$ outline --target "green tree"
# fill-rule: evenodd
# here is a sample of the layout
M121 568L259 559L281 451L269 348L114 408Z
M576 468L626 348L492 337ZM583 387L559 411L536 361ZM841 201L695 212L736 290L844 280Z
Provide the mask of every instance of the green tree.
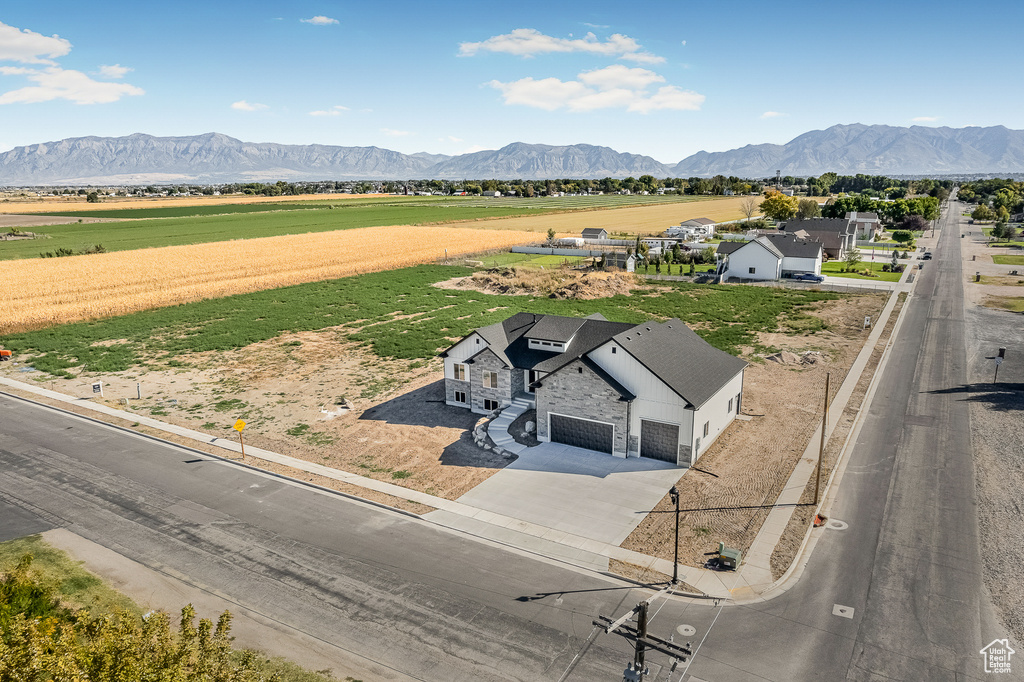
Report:
M898 243L906 245L913 241L913 234L909 230L902 229L893 231L892 236L893 240Z
M770 190L766 192L764 200L760 204L760 210L767 217L773 220L778 221L788 220L796 214L798 206L797 200L793 197L787 196L779 192Z
M821 216L821 211L817 201L808 198L799 200L796 215L799 219L803 220Z
M972 218L977 221L989 221L993 219L994 215L993 211L983 204L980 204L971 214Z
M555 239L555 234L556 234L553 228L549 228L547 232L547 241L549 244L553 244Z
M99 194L95 191L87 193L86 199L88 203L99 203L100 199L99 198Z
M861 260L861 252L855 247L847 250L844 260L848 271L855 271Z

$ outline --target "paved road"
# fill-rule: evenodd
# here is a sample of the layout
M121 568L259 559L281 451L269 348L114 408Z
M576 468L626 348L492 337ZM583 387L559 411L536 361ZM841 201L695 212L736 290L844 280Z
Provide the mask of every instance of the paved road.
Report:
M217 462L210 458L0 396L0 501L22 510L14 514L0 507L0 537L60 525L147 565L177 572L252 609L322 639L341 659L366 657L389 679L458 680L556 680L586 643L594 616L621 613L648 594L458 536L412 519ZM966 383L959 240L948 219L935 258L921 274L889 364L850 459L832 515L849 527L825 532L799 584L774 600L754 606L718 608L701 604L669 603L656 615L651 631L666 638L682 623L695 626L694 645L704 640L688 674L703 680L955 680L984 678L978 649L1001 636L982 588L966 406L951 389ZM628 653L622 641L602 634L586 652L569 680L619 680ZM656 680L670 679L655 663Z
M689 672L705 680L953 680L985 678L979 649L993 639L1008 635L998 628L982 584L967 404L945 389L962 387L966 380L960 249L956 208L945 217L935 256L923 269L882 379L850 458L831 517L849 524L845 530L826 530L797 587L762 605L724 610ZM683 618L705 632L715 610L691 607Z
M410 518L212 460L194 452L159 443L0 395L0 539L60 526L165 573L188 575L203 588L227 595L249 609L313 635L333 647L338 659L365 657L376 664L383 679L464 680L557 680L590 633L595 614L613 614L647 596L616 583L480 543ZM570 680L619 679L626 656L622 641L609 636L594 644Z

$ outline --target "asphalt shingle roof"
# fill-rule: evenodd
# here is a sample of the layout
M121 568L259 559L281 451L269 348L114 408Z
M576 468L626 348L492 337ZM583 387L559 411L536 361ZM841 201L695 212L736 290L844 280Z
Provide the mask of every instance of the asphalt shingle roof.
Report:
M698 409L747 365L745 361L715 348L709 344L678 319L671 319L663 323L652 322L638 325L615 336L614 340L691 405Z
M714 348L678 319L634 325L607 321L600 315L577 318L519 313L501 322L476 330L486 343L476 355L487 350L491 351L510 367L536 370L546 374L555 372L577 359L581 360L627 400L637 397L599 366L586 355L612 339L691 405L698 408L746 366L747 362ZM537 327L562 331L573 329L572 342L564 353L555 353L529 348L528 340L535 337Z
M774 244L777 248L785 257L800 258L816 258L821 254L822 248L821 242L803 239L799 239L794 236L782 234L778 235L772 235L763 237Z

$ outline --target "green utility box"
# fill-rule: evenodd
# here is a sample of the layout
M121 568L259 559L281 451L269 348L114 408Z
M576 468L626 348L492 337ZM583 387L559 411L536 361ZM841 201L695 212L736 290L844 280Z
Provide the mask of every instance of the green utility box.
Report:
M731 570L736 570L740 565L742 558L742 552L736 549L725 547L723 542L718 542L718 562L721 567Z

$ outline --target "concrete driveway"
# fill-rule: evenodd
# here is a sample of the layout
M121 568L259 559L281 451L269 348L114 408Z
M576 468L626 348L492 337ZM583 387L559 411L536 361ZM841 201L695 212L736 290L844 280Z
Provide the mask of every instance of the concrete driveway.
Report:
M579 536L618 545L627 537L679 479L685 470L665 462L644 458L622 458L554 443L543 443L522 451L517 460L458 499L460 503Z

